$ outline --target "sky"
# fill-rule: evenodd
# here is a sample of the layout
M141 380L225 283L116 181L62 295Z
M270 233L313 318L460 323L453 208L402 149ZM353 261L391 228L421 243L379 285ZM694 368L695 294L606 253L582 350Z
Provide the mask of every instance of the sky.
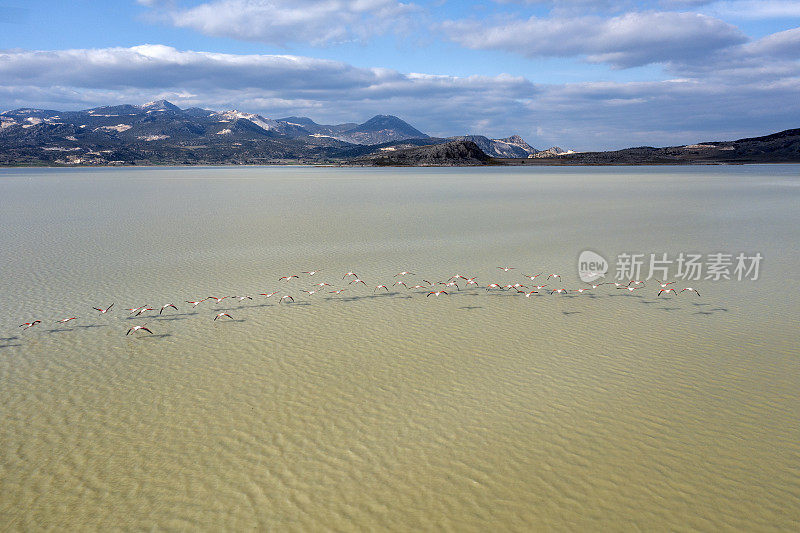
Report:
M196 106L217 110L236 109L269 117L306 116L320 123L362 122L377 114L394 114L431 136L475 134L497 138L518 134L539 150L553 145L576 150L602 150L638 146L665 146L757 136L800 126L800 0L485 0L481 1L313 0L25 0L0 0L0 110L28 107L65 110L166 99L183 108Z

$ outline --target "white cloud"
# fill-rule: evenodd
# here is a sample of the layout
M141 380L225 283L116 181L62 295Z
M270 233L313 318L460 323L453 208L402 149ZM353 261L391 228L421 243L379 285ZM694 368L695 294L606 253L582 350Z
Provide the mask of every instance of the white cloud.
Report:
M198 106L221 110L235 108L273 118L290 115L308 116L321 123L363 121L376 114L396 114L427 134L444 136L468 133L502 137L518 132L537 148L556 144L577 149L604 149L646 144L653 145L687 144L705 140L720 140L768 133L800 125L800 67L794 58L781 58L787 47L797 46L797 30L789 30L725 50L706 71L686 63L670 67L683 72L672 80L628 83L595 82L543 85L512 75L454 77L427 73L405 73L383 68L359 68L340 62L288 55L241 55L177 50L164 45L145 45L128 48L86 49L52 51L0 50L0 108L33 107L68 110L123 103L140 103L165 97L182 107Z
M151 0L146 0L155 7L154 15L177 26L194 29L206 35L261 42L281 46L291 43L307 43L318 46L349 40L364 40L377 34L404 31L412 22L412 14L419 10L414 4L398 2L394 0L212 0L190 7L181 7L173 2L162 6Z
M711 4L705 11L716 16L727 18L746 19L773 19L800 18L800 3L796 0L723 0Z
M451 40L472 49L498 49L533 57L553 56L558 57L580 56L591 62L608 63L615 67L622 68L686 59L746 41L746 37L736 28L718 19L694 13L654 12L636 12L609 18L593 16L536 18L497 23L493 25L473 20L446 21L441 26Z

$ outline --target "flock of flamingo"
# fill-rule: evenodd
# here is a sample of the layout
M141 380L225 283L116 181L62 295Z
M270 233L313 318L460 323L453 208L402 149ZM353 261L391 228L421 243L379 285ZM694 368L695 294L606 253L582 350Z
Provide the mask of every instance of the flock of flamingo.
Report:
M482 286L477 281L477 277L468 277L461 274L455 274L446 281L439 281L435 283L421 278L421 283L411 284L404 281L407 276L417 276L412 271L401 271L393 276L399 279L390 285L380 284L373 287L373 294L382 290L388 293L396 286L425 293L426 297L448 295L452 288L461 291L460 281L465 288L474 289L485 288L486 291L514 291L527 297L537 294L564 295L572 293L582 294L605 285L612 285L619 290L625 290L630 293L645 287L646 282L642 280L631 280L627 283L613 282L594 283L577 289L556 288L547 284L534 284L544 273L522 276L533 283L529 286L519 282L506 284L492 283ZM348 280L348 287L337 288L326 282L315 283L312 289L303 290L309 297L326 290L329 294L340 295L354 286L362 285L368 287L367 283L352 271L348 271L342 276L342 281ZM147 313L158 311L159 316L169 309L179 310L175 304L167 303L156 309L147 305L126 309L131 317L148 316ZM664 295L678 295L687 291L700 297L699 291L691 287L685 287L679 291L671 286L677 282L656 280L659 286L657 297ZM203 299L186 301L193 309L202 303L211 300L218 304L226 299L242 301L254 299L250 296L209 296ZM125 336L140 332L154 333L144 324L130 326ZM44 322L38 319L19 325L23 332ZM278 304L294 303L294 297L288 294L284 294L278 297ZM300 275L292 274L278 278L279 282L290 282L301 279ZM111 313L114 302L106 307L92 307L100 315ZM234 318L227 311L215 313L213 320ZM551 272L543 281L557 280L561 284L561 275ZM283 292L277 291L257 294L266 298L271 298ZM68 317L55 321L56 324L65 324L79 318ZM322 270L310 270L301 272L310 278ZM517 269L513 267L496 267L507 273Z

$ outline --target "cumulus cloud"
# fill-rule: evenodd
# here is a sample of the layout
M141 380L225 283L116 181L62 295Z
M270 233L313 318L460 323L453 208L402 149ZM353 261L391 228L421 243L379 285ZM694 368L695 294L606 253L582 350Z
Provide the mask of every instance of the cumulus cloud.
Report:
M413 23L411 15L418 11L417 5L390 0L212 0L189 7L182 7L175 3L160 4L153 0L145 0L146 4L155 8L152 14L177 26L194 29L206 35L261 42L281 46L291 43L307 43L318 46L350 40L364 40L376 34L401 31Z
M653 12L635 12L609 18L593 16L561 18L541 18L535 17L492 25L475 20L446 21L441 26L451 40L469 48L503 50L531 57L558 57L581 56L591 62L608 63L615 67L624 68L691 58L718 49L745 42L747 37L735 27L715 18L695 13Z
M424 126L432 134L450 134L465 131L476 118L499 117L514 109L521 111L526 100L534 96L538 89L525 78L505 75L456 77L425 74L405 74L385 68L358 68L341 62L289 55L241 55L177 50L163 45L142 45L129 48L84 49L49 51L12 50L0 52L0 76L4 81L0 94L0 101L6 108L24 106L77 108L121 102L134 103L165 97L184 107L198 105L214 109L234 107L275 117L287 114L307 114L320 121L347 121L365 119L380 113L397 114Z
M607 149L638 145L668 145L753 136L800 125L800 65L789 52L798 46L798 30L789 30L729 49L710 70L693 72L689 64L674 65L685 73L675 79L646 82L592 82L561 84L536 84L523 77L507 75L454 77L427 73L405 73L383 68L360 68L340 62L288 55L245 55L184 51L161 45L145 45L128 48L84 49L52 51L0 50L0 107L38 107L65 110L166 98L182 107L197 106L220 110L236 108L274 118L290 115L307 116L323 124L365 120L376 114L396 114L430 135L482 134L497 138L517 133L539 148L555 144L576 149Z

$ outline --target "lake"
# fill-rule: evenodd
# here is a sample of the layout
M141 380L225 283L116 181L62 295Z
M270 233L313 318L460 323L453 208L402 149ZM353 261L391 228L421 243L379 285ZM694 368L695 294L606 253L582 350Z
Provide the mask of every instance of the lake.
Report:
M800 520L800 307L794 288L800 280L800 165L702 167L366 169L290 167L202 168L0 169L0 295L0 524L11 530L203 529L456 531L607 530L797 530ZM631 292L606 284L583 293L549 294L547 289L587 287L579 278L578 256L589 249L608 261L607 283L649 278L651 257L668 260L669 287L698 290L663 294L654 278ZM476 278L480 288L461 284L436 297L422 280L446 281L455 274ZM679 255L700 255L700 280L678 278ZM548 286L527 297L515 290L485 290L488 283ZM194 309L187 301L235 295L253 299L205 300ZM156 309L137 317L125 310L142 306ZM736 270L739 253L750 270ZM625 270L641 259L640 274ZM351 284L351 270L367 284ZM136 324L152 330L125 333ZM107 315L93 310L115 304ZM19 324L42 320L25 331Z

